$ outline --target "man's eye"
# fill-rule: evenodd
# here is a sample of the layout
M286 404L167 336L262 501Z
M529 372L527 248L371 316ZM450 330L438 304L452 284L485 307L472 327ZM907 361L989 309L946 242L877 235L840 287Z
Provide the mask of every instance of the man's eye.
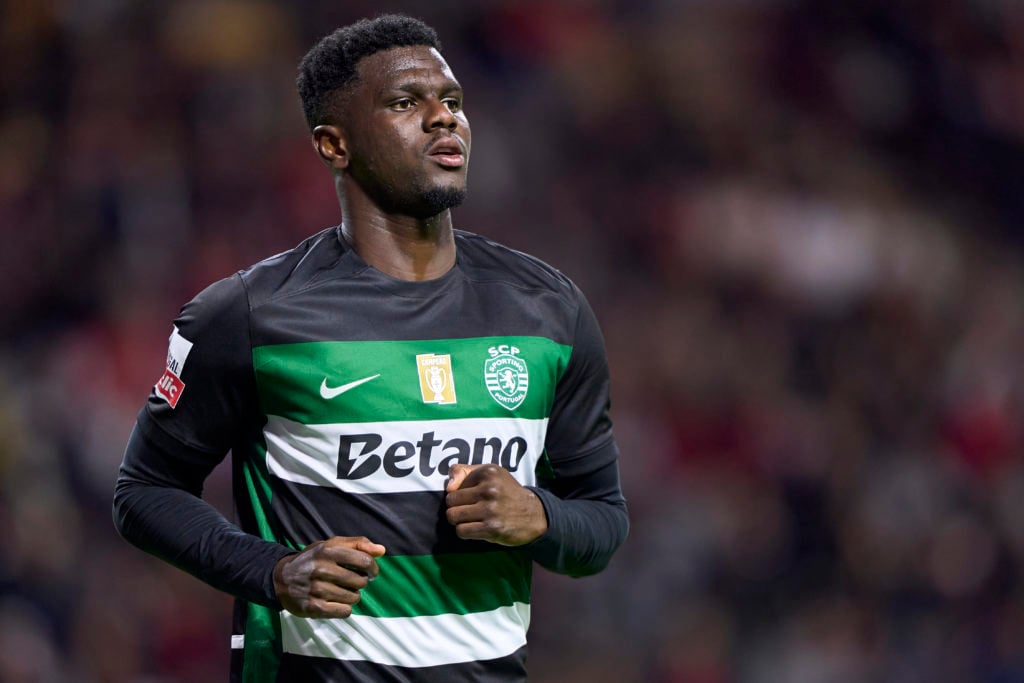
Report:
M462 105L461 101L454 99L451 98L443 100L445 104L450 111L454 113L461 111Z
M408 99L403 99L392 104L391 108L396 111L406 111L412 107L412 100Z

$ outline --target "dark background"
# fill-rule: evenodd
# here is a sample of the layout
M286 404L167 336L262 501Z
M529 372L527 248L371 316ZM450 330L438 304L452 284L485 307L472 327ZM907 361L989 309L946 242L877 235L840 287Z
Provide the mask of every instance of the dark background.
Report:
M474 136L469 201L455 212L456 225L540 256L573 277L587 291L606 333L613 376L613 409L632 518L632 535L605 574L579 581L537 572L531 637L533 682L775 683L1024 681L1024 439L1024 277L1021 258L1024 200L1024 5L1016 0L823 2L819 0L302 2L84 0L76 2L0 2L0 682L199 683L226 681L229 599L123 543L109 521L112 483L134 415L163 368L167 337L178 308L202 287L340 220L330 178L312 151L294 90L295 66L308 45L340 24L390 8L418 15L439 29L449 63L465 87ZM208 483L209 499L229 510L227 475L221 468Z

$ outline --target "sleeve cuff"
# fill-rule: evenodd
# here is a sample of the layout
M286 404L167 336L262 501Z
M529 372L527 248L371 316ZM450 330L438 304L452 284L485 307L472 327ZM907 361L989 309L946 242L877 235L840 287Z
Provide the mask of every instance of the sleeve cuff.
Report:
M557 496L550 492L540 488L532 486L528 488L538 497L543 506L547 521L547 530L538 538L523 546L530 557L544 566L551 566L557 563L558 557L563 544L564 533L558 508L560 500Z

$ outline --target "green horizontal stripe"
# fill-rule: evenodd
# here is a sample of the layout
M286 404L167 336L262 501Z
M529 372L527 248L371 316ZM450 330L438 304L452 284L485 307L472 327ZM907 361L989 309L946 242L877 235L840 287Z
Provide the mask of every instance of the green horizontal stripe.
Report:
M493 552L416 556L385 556L378 559L379 575L361 594L361 599L354 609L354 614L378 617L404 617L461 614L488 611L517 602L529 604L532 566L529 558L523 553L511 550L500 550Z
M482 338L415 341L344 342L316 342L262 346L253 349L253 360L262 408L265 414L276 415L307 424L449 419L469 417L518 417L538 419L549 416L555 388L568 363L572 348L541 337L488 337ZM503 344L518 347L516 357L525 363L527 371L525 399L511 409L493 396L495 381L489 390L484 364L491 359L488 349ZM451 404L424 403L416 357L423 354L450 355L456 403ZM379 376L330 399L322 398L320 391L323 380L331 389L378 374Z

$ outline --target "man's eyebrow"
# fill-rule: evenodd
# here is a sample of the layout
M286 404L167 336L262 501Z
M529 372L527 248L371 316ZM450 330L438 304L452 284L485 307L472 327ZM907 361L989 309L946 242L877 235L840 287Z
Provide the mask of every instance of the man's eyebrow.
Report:
M402 91L414 93L420 93L429 88L421 81L410 81L385 88L385 92L396 91ZM457 92L461 93L463 90L462 86L456 81L448 80L441 89L441 92L446 93Z

